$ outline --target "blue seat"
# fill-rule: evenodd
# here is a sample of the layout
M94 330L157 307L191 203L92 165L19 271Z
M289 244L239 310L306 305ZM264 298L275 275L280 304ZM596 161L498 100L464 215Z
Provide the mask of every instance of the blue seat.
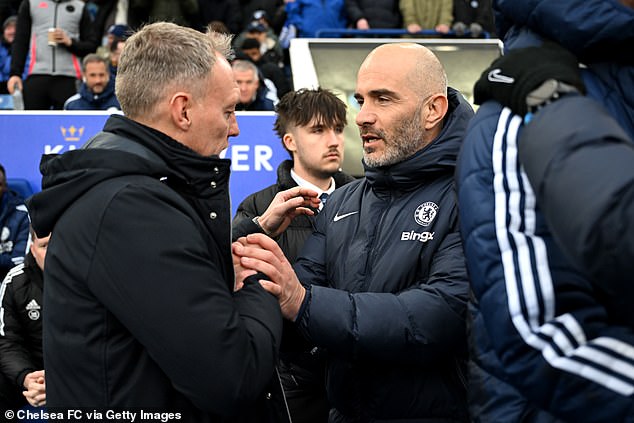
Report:
M13 98L11 95L7 94L3 94L1 95L0 96L0 110L13 110L14 108L13 102Z
M23 178L7 178L7 184L10 190L12 190L19 194L24 199L25 199L33 195L34 191L29 181Z

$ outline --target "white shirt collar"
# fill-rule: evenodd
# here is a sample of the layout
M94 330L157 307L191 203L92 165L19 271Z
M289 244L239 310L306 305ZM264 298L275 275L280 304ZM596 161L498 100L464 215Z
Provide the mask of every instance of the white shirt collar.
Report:
M325 191L322 190L310 182L309 182L297 175L295 171L291 168L290 172L292 179L301 187L312 189L318 193L318 197L323 193L330 195L335 190L336 186L335 180L331 176L331 182L329 188ZM323 206L323 204L320 204L319 211Z

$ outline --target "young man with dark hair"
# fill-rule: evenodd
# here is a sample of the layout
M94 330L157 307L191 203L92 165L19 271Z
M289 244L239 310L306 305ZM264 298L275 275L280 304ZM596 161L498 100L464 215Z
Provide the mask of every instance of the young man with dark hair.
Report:
M274 128L291 157L278 166L276 183L247 197L240 205L233 222L233 233L234 239L249 233L264 232L275 238L288 259L293 262L314 228L313 212L305 209L298 212L293 202L303 200L303 189L309 189L322 198L321 210L325 198L337 188L355 179L340 170L344 152L343 130L346 124L346 105L330 91L318 88L314 90L305 89L288 93L277 106L277 117ZM322 352L304 339L291 324L287 324L283 336L280 369L283 384L293 422L326 422L328 413L325 388L325 365Z

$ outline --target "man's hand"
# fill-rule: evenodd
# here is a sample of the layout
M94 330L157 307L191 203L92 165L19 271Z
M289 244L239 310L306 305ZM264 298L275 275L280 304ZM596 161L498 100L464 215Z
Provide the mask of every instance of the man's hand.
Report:
M13 94L16 88L20 90L21 91L23 90L23 86L21 77L15 75L10 77L7 83L7 89L9 93L9 94Z
M311 208L318 209L320 204L318 193L308 188L296 187L280 192L276 195L267 209L258 219L260 225L268 236L275 237L284 232L291 222L294 217L304 214L311 216L315 214Z
M527 98L547 80L564 83L584 94L585 89L578 66L577 58L567 50L552 42L548 42L540 47L531 47L514 50L495 60L488 69L484 71L474 87L474 103L481 104L488 100L494 99L504 106L509 107L514 113L524 116L529 112Z
M46 405L45 378L45 373L44 369L39 371L32 372L26 375L23 384L25 389L22 393L30 404L35 407L40 407Z
M264 289L277 297L284 317L290 320L295 320L304 299L306 291L299 281L292 267L275 241L262 234L252 234L241 238L232 244L232 251L234 255L240 258L240 265L245 269L251 269L253 273L258 272L266 274L271 280L259 280L260 284Z

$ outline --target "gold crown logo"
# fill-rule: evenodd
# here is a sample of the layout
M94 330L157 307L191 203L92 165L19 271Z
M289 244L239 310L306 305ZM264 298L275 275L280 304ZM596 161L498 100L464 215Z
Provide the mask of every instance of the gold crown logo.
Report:
M79 141L82 136L84 132L84 127L77 128L73 125L67 128L62 126L60 130L66 142L75 142Z

